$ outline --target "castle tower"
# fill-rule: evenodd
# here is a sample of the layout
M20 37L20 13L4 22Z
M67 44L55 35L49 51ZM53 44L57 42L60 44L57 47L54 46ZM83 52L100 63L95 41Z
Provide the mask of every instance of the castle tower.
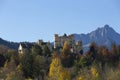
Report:
M77 53L83 54L83 52L82 41L77 41L74 47L74 52Z
M43 42L43 40L39 39L41 40L38 40L37 44L41 46Z
M55 49L58 45L58 34L55 34L54 37L54 47Z
M58 36L60 35L56 34L54 36L54 48L61 47L65 46L64 45L65 41L69 42L69 43L71 47L72 49L75 43L74 36L75 35L69 35L68 37L65 33L63 36Z

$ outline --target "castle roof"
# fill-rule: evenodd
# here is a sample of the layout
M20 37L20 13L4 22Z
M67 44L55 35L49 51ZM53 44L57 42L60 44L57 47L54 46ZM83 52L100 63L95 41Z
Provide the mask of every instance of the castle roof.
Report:
M25 43L20 43L20 45L24 48L33 48L31 47L35 44L31 43L23 42Z

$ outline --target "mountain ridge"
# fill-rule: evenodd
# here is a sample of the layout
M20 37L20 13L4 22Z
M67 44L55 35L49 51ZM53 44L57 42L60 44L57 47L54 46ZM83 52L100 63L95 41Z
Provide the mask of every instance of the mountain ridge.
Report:
M86 47L87 47L91 44L89 43L95 42L100 46L104 45L108 47L110 47L112 43L114 43L118 45L120 45L120 34L116 32L113 28L108 25L103 26L105 27L98 28L95 30L89 33L85 34L73 34L75 38L75 41L81 40L83 42L83 46Z
M17 50L17 49L19 45L20 44L16 42L12 42L2 39L1 37L0 39L0 45L3 45L9 48Z
M83 34L79 34L75 33L71 35L74 35L75 39L75 41L81 40L83 44L83 46L84 48L89 47L92 42L96 42L99 46L106 45L104 46L110 47L112 43L114 43L118 45L120 45L120 34L116 32L113 28L108 25L104 25L104 27L99 27L95 30L90 32L90 33L85 34L81 33ZM15 49L17 50L19 45L21 42L13 42L7 41L1 38L0 39L0 45L4 45L10 48ZM50 43L52 44L55 42Z

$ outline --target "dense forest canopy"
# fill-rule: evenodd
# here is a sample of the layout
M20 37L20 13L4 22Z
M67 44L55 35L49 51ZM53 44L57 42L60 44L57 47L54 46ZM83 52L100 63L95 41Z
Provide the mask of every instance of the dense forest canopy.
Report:
M11 80L16 79L14 80L28 79L47 80L92 80L109 80L107 79L114 80L118 80L120 79L119 75L120 75L119 69L120 71L120 46L113 44L111 45L111 49L107 49L107 47L105 46L96 46L98 45L94 42L89 46L89 50L86 52L82 54L76 53L71 52L70 47L70 45L66 42L65 42L63 47L54 49L51 51L44 45L45 46L40 46L36 44L30 49L27 50L24 54L20 54L15 50L2 45L0 47L0 79L4 79Z

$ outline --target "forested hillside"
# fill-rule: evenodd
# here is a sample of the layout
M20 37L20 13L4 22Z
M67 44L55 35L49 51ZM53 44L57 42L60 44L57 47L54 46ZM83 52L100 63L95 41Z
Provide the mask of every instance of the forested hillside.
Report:
M26 53L22 54L18 54L15 50L11 49L8 49L8 48L4 46L0 46L0 79L11 80L23 80L27 79L40 80L119 80L120 78L120 71L119 73L120 67L120 46L118 46L114 44L111 45L111 50L109 50L105 47L107 46L102 46L98 47L96 43L91 43L91 44L88 51L82 55L83 54L73 53L72 53L70 49L70 45L66 42L63 47L64 48L56 49L52 50L54 51L50 51L48 47L47 49L47 46L42 47L36 44L31 48L33 49L28 49Z

